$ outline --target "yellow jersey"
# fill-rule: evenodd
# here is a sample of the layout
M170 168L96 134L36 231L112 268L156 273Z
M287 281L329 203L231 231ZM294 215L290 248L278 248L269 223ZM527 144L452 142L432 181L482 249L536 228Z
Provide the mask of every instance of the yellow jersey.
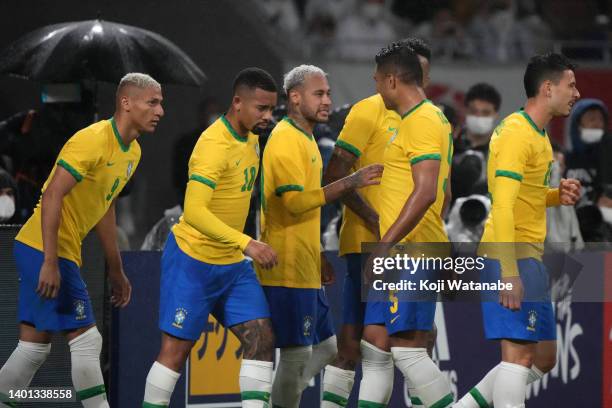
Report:
M54 168L43 186L42 192L45 191L58 166L62 167L73 175L77 183L64 197L62 202L61 219L58 234L58 257L70 260L81 266L81 243L90 230L95 226L108 210L114 198L116 198L133 174L140 160L141 150L136 139L127 146L123 143L113 118L95 123L79 131L66 142L59 154ZM16 240L43 252L41 217L41 198L32 215L18 233Z
M387 109L381 96L377 94L360 101L352 107L346 119L335 146L354 154L358 159L352 168L353 172L372 164L383 163L385 149L391 138L397 131L401 118L396 112ZM376 242L377 238L366 228L364 220L347 207L343 205L343 219L339 237L340 255L363 252L360 245L364 242ZM374 185L360 189L359 192L365 201L378 213L380 185Z
M248 213L251 195L259 167L259 147L258 136L250 132L247 137L243 137L234 130L225 116L221 116L201 134L190 158L188 166L189 179L202 183L214 190L208 209L222 222L234 229L242 232ZM245 258L239 246L218 242L203 234L191 226L181 217L178 222L172 229L179 247L185 253L193 258L206 263L223 265L239 262Z
M489 156L487 169L488 189L491 194L495 189L495 183L501 177L511 178L520 182L520 189L514 205L514 236L504 237L503 242L543 243L546 235L546 219L547 195L550 189L549 182L553 159L552 147L545 129L539 129L533 121L525 111L521 110L506 117L495 129L489 145ZM482 242L496 242L495 235L495 220L491 211L485 225ZM494 205L496 197L492 196L492 201Z
M320 241L320 207L295 215L288 211L283 204L282 195L289 191L307 191L321 188L322 160L317 144L312 135L303 130L292 120L286 117L275 126L269 138L264 153L261 180L262 207L261 224L262 235L261 239L272 247L278 255L278 265L271 270L264 270L257 265L257 274L262 285L298 288L321 288Z
M424 243L443 242L448 242L448 237L445 231L441 214L443 206L453 152L453 148L451 126L441 110L430 101L425 99L401 117L398 134L392 138L384 154L384 170L380 187L380 223L381 237L385 234L397 219L404 205L414 189L414 184L412 176L412 166L424 160L440 160L440 168L437 181L437 189L436 200L429 208L417 226L399 242L420 242Z

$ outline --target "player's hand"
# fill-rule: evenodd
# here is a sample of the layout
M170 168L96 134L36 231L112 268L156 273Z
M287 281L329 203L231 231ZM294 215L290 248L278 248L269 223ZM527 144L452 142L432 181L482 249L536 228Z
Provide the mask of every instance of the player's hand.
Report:
M353 188L359 188L372 185L376 185L380 184L380 178L383 172L383 165L379 164L373 164L362 168L355 172L350 176L351 178Z
M332 265L327 259L325 255L321 252L321 281L322 285L327 286L334 284L336 280L335 273L334 269Z
M268 244L252 239L245 248L244 253L251 258L258 264L265 269L270 269L277 265L277 256L274 250Z
M524 294L524 290L522 282L520 276L515 276L511 277L505 277L500 280L505 284L512 283L512 290L499 290L499 303L503 306L513 311L520 310Z
M41 267L39 277L39 281L36 292L40 297L51 299L57 297L59 292L61 279L58 261L44 261Z
M114 271L110 270L108 274L111 285L111 289L112 293L111 298L111 303L116 307L124 308L130 301L132 289L130 282L125 274L122 269Z
M561 205L570 206L575 205L579 199L581 194L581 184L579 180L573 179L561 179L559 186L559 193L560 201Z

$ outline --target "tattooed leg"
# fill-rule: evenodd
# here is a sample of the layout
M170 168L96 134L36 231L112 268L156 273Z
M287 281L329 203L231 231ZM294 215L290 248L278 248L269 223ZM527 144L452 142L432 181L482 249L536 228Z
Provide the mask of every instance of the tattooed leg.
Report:
M259 319L248 321L229 328L238 338L242 344L244 353L243 358L248 360L273 361L275 339L270 319Z

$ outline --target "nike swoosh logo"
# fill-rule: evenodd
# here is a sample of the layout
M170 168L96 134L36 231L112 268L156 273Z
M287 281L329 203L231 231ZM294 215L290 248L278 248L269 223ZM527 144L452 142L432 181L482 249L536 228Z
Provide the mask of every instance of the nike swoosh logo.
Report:
M388 131L393 132L397 130L397 128L388 127Z
M109 167L114 165L116 163L112 162L108 162L105 164Z
M316 157L312 157L312 162L314 163L316 161Z
M389 323L394 324L394 322L401 316L399 315L396 316L389 321L391 322Z
M241 161L241 159L237 161L236 162L236 167L238 167Z

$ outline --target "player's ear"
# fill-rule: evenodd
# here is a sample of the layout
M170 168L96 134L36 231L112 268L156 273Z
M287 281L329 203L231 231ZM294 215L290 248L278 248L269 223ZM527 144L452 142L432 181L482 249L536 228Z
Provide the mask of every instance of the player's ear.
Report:
M123 94L125 95L120 96L120 104L124 111L129 112L130 112L131 108L131 102L129 97L127 94Z
M289 91L289 100L294 104L299 104L300 100L301 102L301 97L299 92L295 89L293 89Z
M545 80L544 82L543 80L542 86L540 90L541 92L543 91L544 96L548 97L549 99L552 95L552 82L549 80Z
M232 104L235 111L239 112L242 104L242 98L238 95L237 94L233 96L232 100Z

